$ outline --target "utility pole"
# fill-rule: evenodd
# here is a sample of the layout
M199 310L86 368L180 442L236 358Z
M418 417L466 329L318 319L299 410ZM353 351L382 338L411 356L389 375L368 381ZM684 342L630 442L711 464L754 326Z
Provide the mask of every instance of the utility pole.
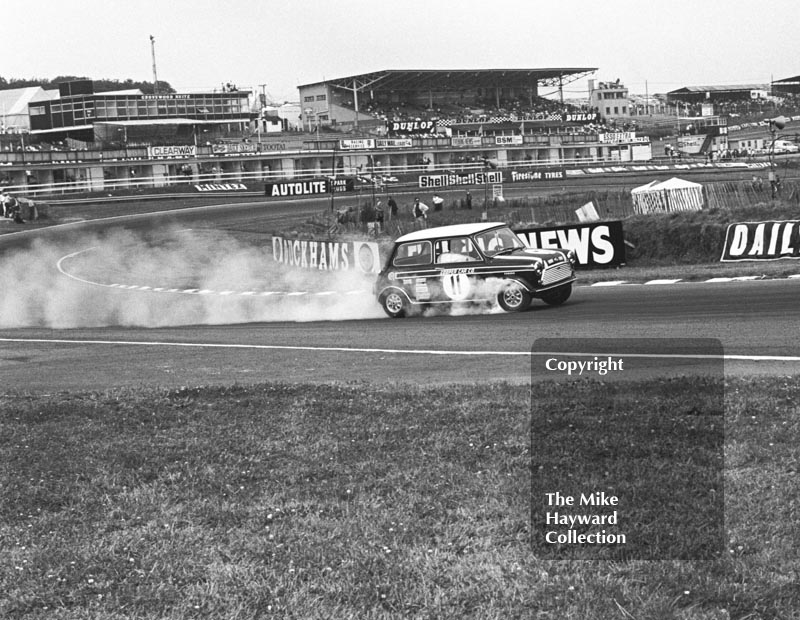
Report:
M157 95L158 93L158 82L156 66L155 49L154 45L155 41L155 37L152 35L150 35L151 49L152 61L152 65L154 85L154 94Z

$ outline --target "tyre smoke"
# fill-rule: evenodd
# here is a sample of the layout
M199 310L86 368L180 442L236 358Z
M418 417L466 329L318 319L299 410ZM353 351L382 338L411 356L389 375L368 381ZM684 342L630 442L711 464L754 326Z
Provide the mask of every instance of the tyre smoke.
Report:
M65 328L116 326L156 327L202 324L229 324L250 322L348 320L384 317L370 290L375 276L351 271L326 272L291 268L273 261L270 242L246 240L219 231L171 230L150 234L117 229L102 235L86 235L68 241L36 240L29 249L8 251L0 255L0 328L38 327Z

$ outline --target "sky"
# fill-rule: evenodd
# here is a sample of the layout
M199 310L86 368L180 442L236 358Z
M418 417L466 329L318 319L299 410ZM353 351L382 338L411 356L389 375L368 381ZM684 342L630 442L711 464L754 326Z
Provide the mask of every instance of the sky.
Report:
M101 79L154 81L150 39L153 35L158 78L180 92L209 91L229 82L265 94L274 102L296 101L298 85L380 70L450 69L528 69L558 67L596 67L595 80L620 80L633 94L662 93L685 86L764 83L800 74L800 3L796 0L493 0L303 0L35 0L0 0L4 22L0 75L6 79L51 79L62 74ZM567 84L564 95L566 99L587 97L586 79ZM540 95L552 94L549 88L541 88Z

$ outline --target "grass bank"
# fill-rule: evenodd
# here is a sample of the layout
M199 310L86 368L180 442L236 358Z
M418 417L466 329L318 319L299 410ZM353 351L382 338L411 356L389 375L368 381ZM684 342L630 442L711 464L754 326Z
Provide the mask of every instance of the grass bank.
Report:
M800 606L795 522L800 503L797 492L800 386L778 379L730 380L726 387L726 535L724 557L715 561L551 561L532 553L531 498L531 430L535 430L528 386L509 385L424 387L357 384L316 386L268 385L168 390L147 387L98 393L0 396L0 542L0 617L13 619L94 618L535 618L603 620L607 618L794 619ZM691 411L692 392L678 382L673 389L647 382L630 384L628 399L684 419ZM536 406L571 407L562 385L536 385ZM592 468L591 455L578 451L572 456L586 471Z

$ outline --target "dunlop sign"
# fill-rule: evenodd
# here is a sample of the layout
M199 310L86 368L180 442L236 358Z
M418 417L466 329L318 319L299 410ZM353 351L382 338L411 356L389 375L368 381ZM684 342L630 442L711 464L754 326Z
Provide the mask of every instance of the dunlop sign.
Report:
M527 247L539 249L552 249L575 250L579 265L592 267L621 265L625 263L625 250L622 221L608 221L604 222L593 222L541 228L532 228L514 231Z
M738 223L729 225L727 231L721 261L726 262L768 260L776 260L785 258L800 259L800 221L796 220L788 221L770 221Z

